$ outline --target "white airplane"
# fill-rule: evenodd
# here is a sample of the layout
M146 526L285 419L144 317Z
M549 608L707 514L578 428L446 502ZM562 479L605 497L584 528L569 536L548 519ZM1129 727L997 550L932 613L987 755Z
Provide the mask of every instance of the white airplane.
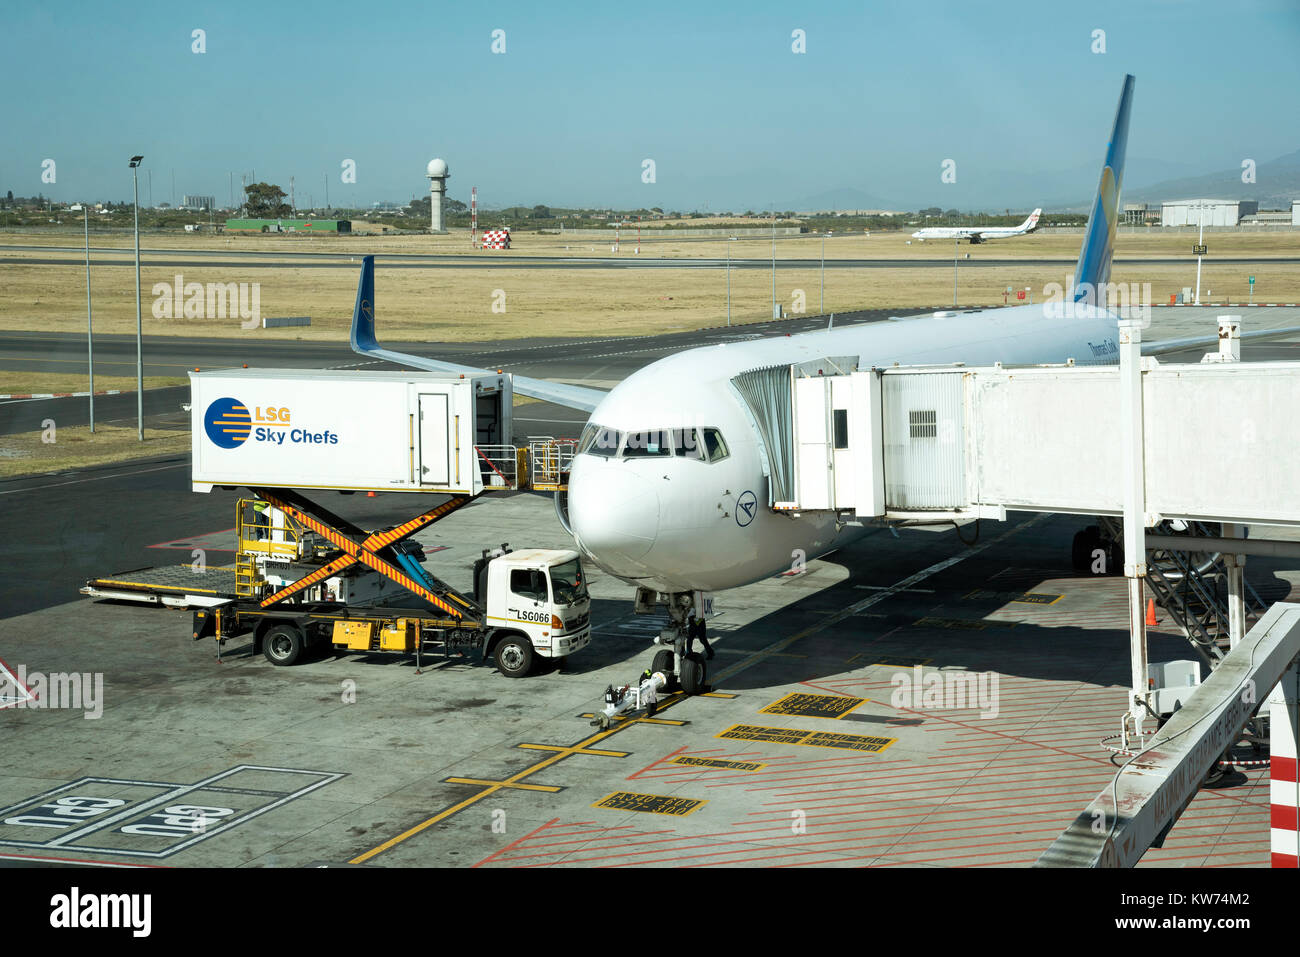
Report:
M795 363L847 356L860 367L963 362L970 364L1117 361L1117 316L1105 309L1104 294L1110 271L1134 81L1127 75L1075 275L1073 310L1047 304L948 313L689 349L647 365L607 392L516 375L514 392L592 413L572 465L566 501L557 495L557 513L588 561L643 591L638 594L666 604L679 629L695 592L712 592L741 586L789 571L798 552L810 561L863 535L862 527L838 526L833 515L806 513L797 518L773 510L773 471L792 454L776 434L766 442L736 381L743 374L770 371L775 382ZM366 256L352 332L353 349L363 354L425 369L479 373L484 370L383 350L373 338L373 259ZM1216 334L1144 347L1149 355L1218 342Z
M946 239L967 240L973 245L993 239L1000 239L1027 234L1036 230L1042 210L1037 207L1023 223L1015 227L929 227L914 232L911 237L920 241L931 239Z

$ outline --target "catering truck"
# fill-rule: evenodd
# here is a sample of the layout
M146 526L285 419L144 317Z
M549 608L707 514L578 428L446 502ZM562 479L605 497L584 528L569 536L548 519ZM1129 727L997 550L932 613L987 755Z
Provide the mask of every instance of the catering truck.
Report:
M345 563L346 553L291 515L295 507L280 508L258 499L239 499L236 511L236 532L239 546L234 567L208 568L185 565L142 569L89 580L80 592L90 597L141 602L193 610L193 639L217 638L220 649L227 640L247 635L251 654L260 650L272 665L292 665L314 648L361 653L415 654L418 668L429 651L450 656L479 653L509 677L522 677L532 669L535 659L561 659L584 648L590 641L590 599L579 554L572 550L531 548L512 550L506 545L485 551L473 565L473 591L465 595L441 581L422 566L423 552L414 542L395 540L375 552L378 560L389 560L438 602L426 601L363 561Z
M490 491L523 488L534 471L553 489L564 486L563 454L554 440L530 451L502 443L511 435L511 378L504 374L470 376L453 373L258 369L191 374L192 490L249 488L253 494L236 502L236 559L231 567L178 566L144 569L89 580L81 592L93 597L142 601L193 610L193 638L216 637L219 653L225 640L248 634L251 649L278 666L295 663L313 644L362 653L415 654L438 648L448 655L478 650L508 676L524 676L536 658L564 658L590 641L590 600L579 555L574 550L529 549L485 551L473 568L473 588L461 592L425 569L422 550L410 537ZM306 496L317 492L331 495L386 492L420 504L421 514L389 527L366 531Z

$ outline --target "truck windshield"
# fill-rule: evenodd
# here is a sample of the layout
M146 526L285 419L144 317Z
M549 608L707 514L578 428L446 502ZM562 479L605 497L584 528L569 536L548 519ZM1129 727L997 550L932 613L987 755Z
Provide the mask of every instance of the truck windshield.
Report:
M571 604L586 599L588 595L579 559L575 559L569 562L551 567L550 572L554 600L561 604Z

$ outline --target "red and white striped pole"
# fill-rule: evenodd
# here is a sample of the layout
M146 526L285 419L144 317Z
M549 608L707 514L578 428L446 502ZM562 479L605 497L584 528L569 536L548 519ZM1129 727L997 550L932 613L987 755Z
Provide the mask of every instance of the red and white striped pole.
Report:
M621 221L616 222L616 237L613 251L618 253L620 245Z
M1275 868L1300 868L1300 776L1297 772L1297 758L1298 718L1300 714L1300 661L1293 661L1269 696L1270 728L1270 832L1271 866Z
M471 198L471 246L477 246L477 187L472 187Z

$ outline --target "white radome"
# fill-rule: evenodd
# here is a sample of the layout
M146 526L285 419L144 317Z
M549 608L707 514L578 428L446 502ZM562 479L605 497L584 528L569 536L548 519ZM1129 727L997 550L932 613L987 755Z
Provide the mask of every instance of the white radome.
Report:
M439 158L435 158L428 163L426 171L426 176L432 178L447 178L449 174L447 163L443 160Z

